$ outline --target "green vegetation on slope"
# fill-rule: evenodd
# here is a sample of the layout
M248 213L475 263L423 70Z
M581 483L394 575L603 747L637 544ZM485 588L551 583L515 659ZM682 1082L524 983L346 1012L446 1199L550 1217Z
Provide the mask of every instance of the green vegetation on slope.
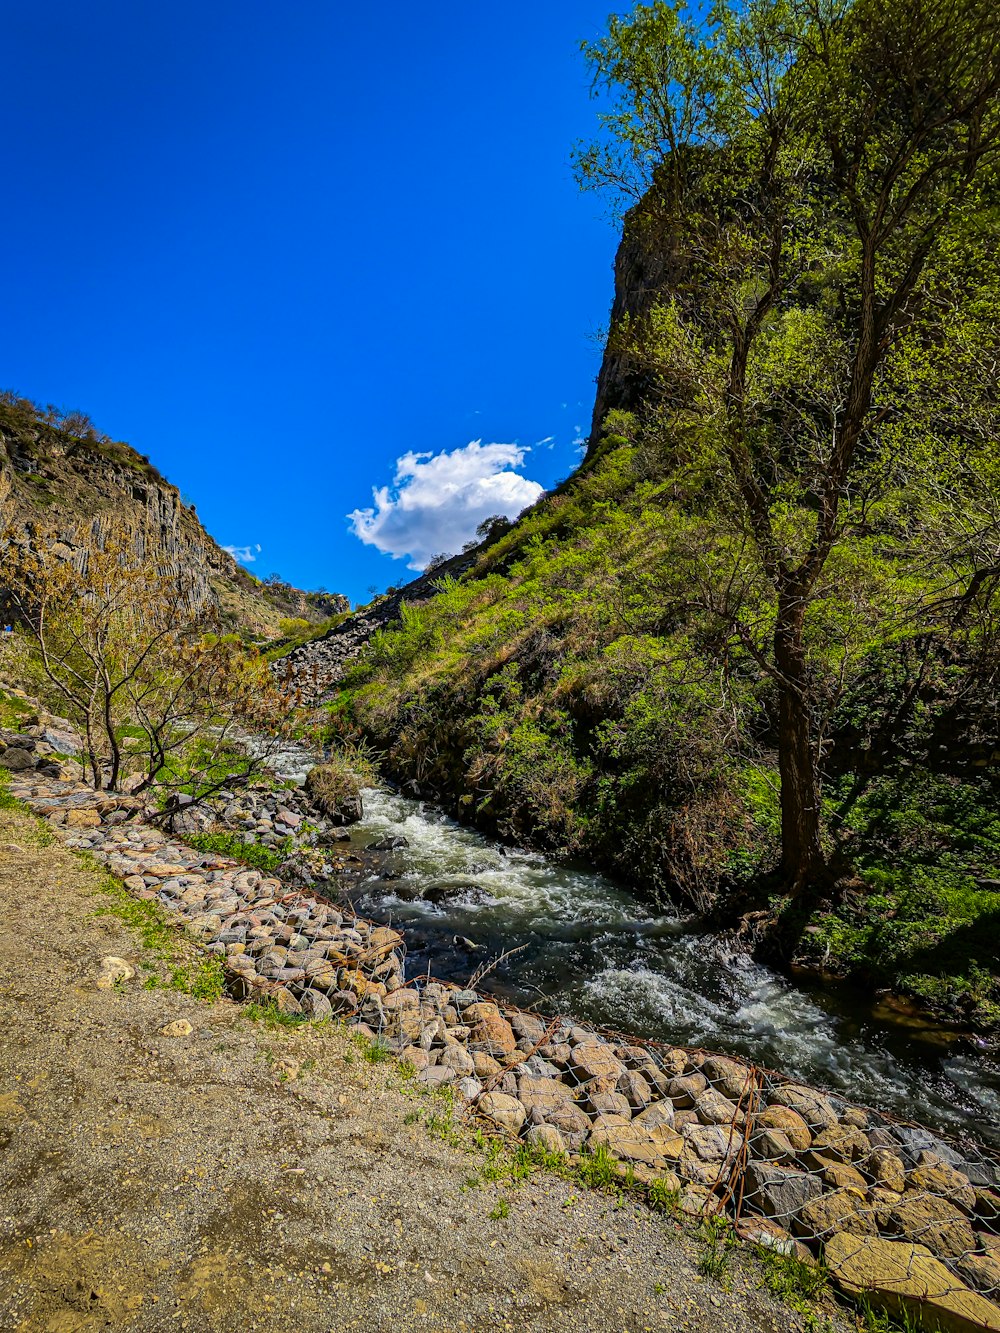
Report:
M389 770L445 802L461 818L562 855L582 854L660 894L701 910L765 876L776 860L780 825L774 747L772 682L738 644L722 643L712 616L683 608L670 591L695 573L680 561L676 492L653 452L618 437L594 466L535 507L463 580L446 582L438 598L404 610L399 627L375 636L332 708L337 726L360 728L385 754ZM827 852L840 867L841 891L802 916L800 956L838 972L911 991L940 1012L987 1027L1000 1019L995 915L1000 897L979 882L1000 877L1000 782L969 735L941 758L934 740L970 702L971 685L952 659L940 674L923 654L917 702L889 735L885 720L913 690L906 645L891 639L859 660L853 686L830 721L825 795ZM878 739L887 752L874 763Z
M836 7L772 0L702 9L655 0L609 22L607 35L583 49L604 100L599 140L576 158L581 180L631 204L617 268L618 285L586 473L538 506L429 606L405 609L398 631L376 635L337 707L387 749L390 764L483 824L564 853L582 852L745 930L762 945L908 988L938 1007L989 1025L1000 1001L991 880L997 879L997 679L1000 674L1000 408L994 367L1000 354L997 178L1000 167L1000 26L987 0L955 0L944 23L920 0L858 0Z

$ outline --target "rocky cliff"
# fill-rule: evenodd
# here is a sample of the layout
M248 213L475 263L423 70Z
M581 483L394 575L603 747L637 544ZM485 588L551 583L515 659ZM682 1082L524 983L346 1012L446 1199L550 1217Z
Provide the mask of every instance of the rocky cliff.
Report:
M0 470L8 477L12 489L15 525L29 542L40 529L54 526L65 540L82 518L116 514L142 521L143 530L155 534L158 558L193 575L195 597L219 611L226 626L259 638L278 637L282 619L300 618L316 622L349 609L347 598L337 594L307 593L283 583L261 583L215 542L200 523L194 509L143 455L124 443L113 441L95 431L88 421L76 414L61 417L10 394L0 395Z
M677 290L687 276L679 261L678 246L671 238L660 207L657 192L653 190L627 214L614 266L615 283L607 343L599 374L586 462L592 461L600 443L602 424L608 412L614 409L633 411L648 399L655 390L648 368L638 365L629 350L625 330L643 321L669 290Z

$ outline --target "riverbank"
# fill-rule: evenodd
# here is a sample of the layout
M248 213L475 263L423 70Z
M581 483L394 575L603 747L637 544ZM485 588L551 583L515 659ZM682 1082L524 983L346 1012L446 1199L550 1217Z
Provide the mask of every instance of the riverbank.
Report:
M603 1033L589 1025L514 1010L472 990L404 980L399 934L331 907L329 902L217 857L197 857L180 842L130 821L123 801L33 771L17 777L12 792L53 821L69 845L84 847L118 873L139 902L155 902L192 927L221 967L233 994L267 999L285 1018L347 1016L359 1033L398 1054L418 1088L452 1088L455 1098L530 1156L579 1163L593 1175L647 1190L650 1202L696 1216L730 1218L743 1234L791 1256L837 1256L839 1247L853 1247L835 1267L849 1290L850 1264L884 1262L871 1281L883 1280L885 1263L911 1275L910 1294L925 1292L924 1252L933 1251L941 1297L1000 1325L1000 1311L987 1299L1000 1291L1000 1262L991 1246L1000 1214L1000 1174L989 1156L795 1083L759 1067L697 1051Z
M251 1009L224 999L200 1000L176 988L175 975L206 956L175 930L153 939L117 914L130 895L108 893L105 873L73 854L24 813L0 807L0 1164L0 1327L24 1333L157 1333L185 1328L197 1333L312 1333L436 1329L549 1333L573 1325L629 1333L660 1327L700 1333L774 1333L789 1328L789 1312L761 1288L761 1273L738 1252L729 1258L727 1290L698 1272L703 1247L692 1234L641 1209L549 1174L531 1176L516 1190L505 1180L466 1185L482 1163L458 1120L444 1139L423 1124L425 1107L450 1124L445 1104L417 1093L392 1061L373 1061L340 1024L251 1022ZM120 958L133 972L104 987L108 958Z

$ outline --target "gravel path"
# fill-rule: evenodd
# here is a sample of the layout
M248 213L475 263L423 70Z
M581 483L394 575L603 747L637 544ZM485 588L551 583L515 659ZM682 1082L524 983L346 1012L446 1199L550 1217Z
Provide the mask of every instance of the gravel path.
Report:
M93 1330L391 1330L623 1330L785 1331L802 1321L761 1291L749 1260L732 1262L728 1289L697 1274L698 1243L675 1223L543 1173L517 1188L466 1184L483 1159L432 1134L423 1122L437 1102L413 1091L391 1064L369 1064L337 1026L269 1030L231 1002L203 1003L185 995L141 986L150 965L136 935L113 917L93 915L108 900L96 890L100 875L61 846L44 846L30 818L0 809L0 1200L0 1329L5 1333L89 1333ZM129 960L137 975L115 989L98 989L103 959L111 954ZM189 1035L164 1036L163 1027L187 1019ZM509 1215L490 1217L501 1198L510 1200Z

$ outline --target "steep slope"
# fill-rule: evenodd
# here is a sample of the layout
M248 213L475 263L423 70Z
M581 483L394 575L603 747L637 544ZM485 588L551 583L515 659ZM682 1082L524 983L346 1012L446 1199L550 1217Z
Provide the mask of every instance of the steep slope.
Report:
M750 646L721 631L702 594L717 532L711 467L682 453L657 407L664 383L635 356L628 336L686 276L650 210L630 216L619 255L612 330L599 384L594 436L585 466L431 597L408 597L394 626L392 605L364 625L347 623L328 640L327 683L342 677L332 708L335 720L361 729L383 755L387 771L468 821L517 841L590 860L690 909L713 912L749 884L765 886L776 861L779 824L775 687ZM986 1029L1000 1024L997 884L1000 880L1000 760L993 614L916 635L903 617L883 631L859 613L914 577L912 554L890 522L879 535L876 574L859 565L843 566L844 604L821 605L815 635L832 653L816 665L833 680L824 726L823 801L839 889L798 922L797 957L872 984L907 990L938 1011ZM864 623L843 682L828 664L845 630ZM766 594L755 610L766 622Z
M226 626L264 640L280 636L282 620L297 618L317 622L350 609L347 599L337 594L307 593L282 583L261 583L215 542L199 522L193 506L185 503L177 487L168 482L147 459L129 446L100 435L80 413L61 416L8 393L0 396L0 468L10 480L14 504L14 522L29 542L40 524L54 525L65 540L79 521L107 513L142 518L146 530L157 534L158 554L167 564L185 569L194 579L195 596L219 611Z

